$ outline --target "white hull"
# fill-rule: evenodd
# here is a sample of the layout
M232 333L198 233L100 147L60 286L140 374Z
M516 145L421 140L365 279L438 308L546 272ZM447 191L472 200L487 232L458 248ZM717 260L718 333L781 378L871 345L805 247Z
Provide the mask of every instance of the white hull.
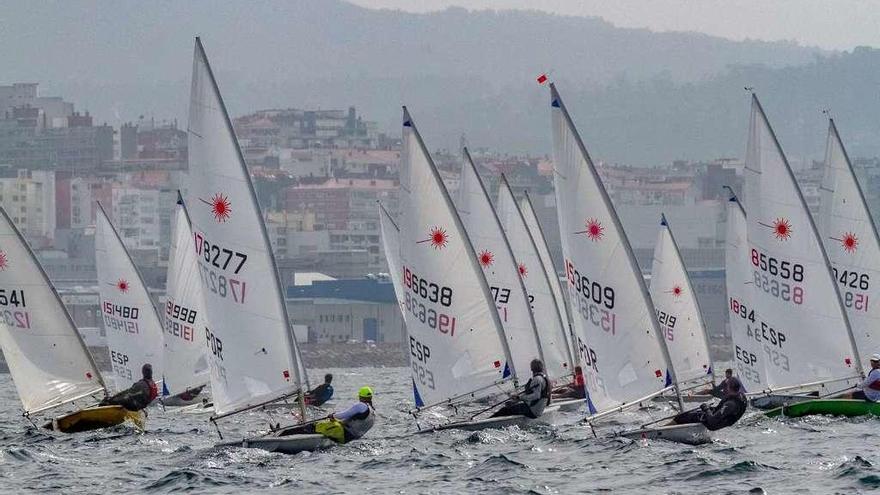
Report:
M305 434L303 435L293 435L278 437L269 435L261 437L243 439L239 441L219 443L214 446L218 448L236 447L247 448L257 448L271 452L275 452L287 454L295 454L300 452L327 449L332 447L337 444L328 438L318 434Z
M817 398L817 394L812 395L792 394L770 394L772 395L767 395L751 398L749 402L752 407L763 410L773 409L797 402L800 402Z
M552 402L551 404L545 407L544 414L552 412L575 412L580 410L585 407L585 399L565 399Z
M477 431L490 428L502 428L512 426L523 426L535 420L521 415L509 416L495 417L477 420L455 422L443 424L420 430L418 433L427 433L455 429L467 431Z
M702 424L697 423L693 424L669 425L622 432L618 436L632 439L659 440L659 439L692 445L699 445L713 442L711 432Z

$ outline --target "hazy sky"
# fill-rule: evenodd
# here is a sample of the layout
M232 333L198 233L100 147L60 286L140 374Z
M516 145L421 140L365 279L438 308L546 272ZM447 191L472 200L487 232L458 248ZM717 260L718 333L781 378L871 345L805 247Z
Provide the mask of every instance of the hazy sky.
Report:
M457 6L473 9L535 9L564 15L598 16L620 27L647 28L658 31L695 31L737 40L748 38L772 41L779 40L795 40L802 44L818 46L829 49L850 49L858 45L880 46L880 1L872 0L348 0L365 7L399 9L412 12L423 12Z

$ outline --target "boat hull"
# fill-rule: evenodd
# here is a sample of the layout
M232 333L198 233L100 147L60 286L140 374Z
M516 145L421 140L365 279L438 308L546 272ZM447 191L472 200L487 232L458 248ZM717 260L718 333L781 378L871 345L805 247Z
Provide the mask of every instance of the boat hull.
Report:
M123 406L112 405L110 406L101 406L84 409L62 416L54 418L43 426L44 428L65 433L74 433L94 430L118 425L128 420L135 424L138 428L143 429L145 421L144 413L126 410Z
M693 445L699 445L713 442L711 432L703 425L699 423L679 424L647 428L623 432L617 435L619 436L632 439L659 440L664 440Z
M218 448L236 447L249 448L256 448L272 452L288 454L296 454L301 452L321 450L330 448L336 445L335 442L320 434L310 434L279 436L275 436L271 434L262 437L243 439L239 441L219 443L214 446Z
M781 407L785 405L806 401L813 399L815 396L795 394L772 394L770 395L760 396L752 398L749 402L752 407L763 410L769 410Z
M830 415L851 417L855 417L869 415L880 416L880 403L876 403L857 399L813 399L785 405L769 411L765 412L765 416L772 417L782 416L793 417L801 417L811 415Z
M454 422L435 426L418 431L420 434L454 429L468 431L477 431L490 428L500 428L512 426L523 426L535 420L520 415L510 416L495 417L477 420Z
M557 411L564 412L575 412L584 407L586 403L585 399L566 399L562 400L555 400L543 410L545 413Z

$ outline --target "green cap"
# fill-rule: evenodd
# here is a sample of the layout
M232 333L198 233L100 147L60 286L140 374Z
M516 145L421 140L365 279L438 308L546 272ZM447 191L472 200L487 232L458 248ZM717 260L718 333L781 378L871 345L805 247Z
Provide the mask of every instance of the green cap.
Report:
M373 393L372 389L368 386L364 386L359 389L358 393L358 397L361 398L372 398L373 394Z

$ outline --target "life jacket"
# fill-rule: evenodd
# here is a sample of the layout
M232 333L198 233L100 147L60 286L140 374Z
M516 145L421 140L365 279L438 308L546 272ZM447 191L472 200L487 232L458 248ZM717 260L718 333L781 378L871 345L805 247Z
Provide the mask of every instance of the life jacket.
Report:
M542 383L543 385L540 396L537 398L525 403L532 413L531 416L536 418L542 415L545 407L550 404L551 398L551 389L549 381L543 373L539 373L532 376L527 387L528 389L530 383L532 387L539 386L538 383Z
M145 379L145 381L149 387L149 402L147 403L154 401L158 396L158 388L156 383L151 379Z
M344 421L345 437L346 442L352 440L361 438L365 434L372 428L375 422L375 414L372 407L367 404L367 409L364 413L359 413Z
M547 405L549 405L551 401L551 396L552 392L551 388L550 383L545 374L539 373L535 375L534 374L535 378L539 376L543 378L544 386L541 394L541 398L545 400Z

